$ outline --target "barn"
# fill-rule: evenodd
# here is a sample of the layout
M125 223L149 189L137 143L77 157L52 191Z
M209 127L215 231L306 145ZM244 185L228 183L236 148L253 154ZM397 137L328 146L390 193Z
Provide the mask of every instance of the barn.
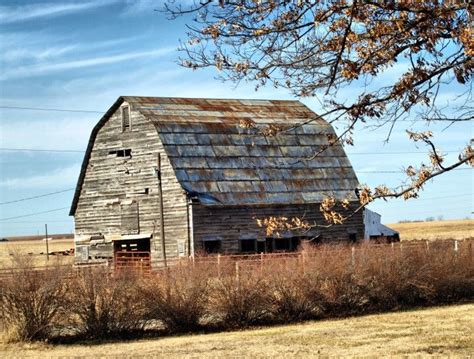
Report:
M299 101L173 98L151 97L119 97L92 130L80 173L70 212L75 221L75 244L76 262L82 263L107 260L122 252L148 252L153 264L166 257L192 256L198 253L257 253L295 250L302 240L327 241L354 241L364 238L364 221L362 211L342 225L306 230L291 230L268 237L264 228L257 226L257 220L273 216L299 217L310 223L324 223L319 208L321 201L328 195L351 200L351 209L358 205L354 190L358 185L358 180L342 146L338 144L329 147L317 156L312 156L336 138L332 127Z

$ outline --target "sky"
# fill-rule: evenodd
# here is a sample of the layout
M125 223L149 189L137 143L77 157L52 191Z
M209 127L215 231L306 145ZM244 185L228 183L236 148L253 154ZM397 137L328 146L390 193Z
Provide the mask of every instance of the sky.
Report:
M294 99L287 91L269 86L255 92L253 83L243 83L238 86L215 79L216 74L213 70L193 71L177 65L179 39L184 40L186 18L170 21L159 11L160 1L91 0L77 1L1 1L0 9L0 237L43 233L46 222L50 233L73 233L73 219L68 214L87 142L93 126L120 95L141 96ZM389 141L385 142L389 128L355 128L355 146L346 149L360 182L373 186L381 184L397 187L404 178L402 173L393 173L411 164L426 163L426 149L409 141L405 133L406 128L417 130L425 128L420 121L397 123ZM384 223L438 217L446 219L471 218L474 206L473 185L473 171L465 166L459 170L440 176L427 184L419 199L407 201L400 200L382 201L371 204L370 208L380 213ZM429 125L439 146L448 154L447 159L455 160L459 152L473 136L473 124L463 123L446 128L446 124ZM302 102L317 112L322 110L316 99L305 98ZM390 81L401 71L394 66L380 81ZM84 112L51 111L38 109L66 109ZM45 195L54 192L58 193L28 200L22 199ZM351 96L351 88L340 96Z

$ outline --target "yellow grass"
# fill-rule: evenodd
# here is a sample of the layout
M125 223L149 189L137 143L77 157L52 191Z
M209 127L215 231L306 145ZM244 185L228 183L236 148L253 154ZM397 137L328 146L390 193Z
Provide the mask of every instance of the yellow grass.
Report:
M261 329L213 334L192 335L114 343L62 345L34 344L0 344L0 357L164 357L179 358L183 357L202 358L231 357L294 357L305 358L321 356L368 356L411 355L424 356L431 354L465 357L474 354L474 303L456 306L432 308L414 311L393 313L338 320L323 321Z
M0 266L6 265L6 266L10 265L12 257L11 253L18 253L29 254L35 265L39 266L43 266L47 264L46 255L46 246L45 241L36 239L34 240L25 240L5 242L0 242ZM74 247L73 239L51 239L48 243L50 253L54 251L63 251L68 250ZM56 263L57 260L62 264L72 264L74 260L74 256L50 256L49 263Z
M400 223L387 225L400 233L401 240L411 240L426 239L430 240L443 239L459 239L474 238L474 220L455 220L451 221L444 221L422 222Z

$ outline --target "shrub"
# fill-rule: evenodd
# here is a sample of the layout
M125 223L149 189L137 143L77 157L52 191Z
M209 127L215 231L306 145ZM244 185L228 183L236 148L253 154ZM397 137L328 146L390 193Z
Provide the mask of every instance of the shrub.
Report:
M54 330L60 323L68 303L66 294L67 290L64 279L68 271L56 265L40 270L34 270L34 263L29 256L16 254L13 259L14 269L10 268L1 282L0 297L1 319L4 327L9 329L8 340L14 341L18 340L25 341L50 339Z
M256 269L255 270L242 271L237 275L225 275L214 279L211 292L209 296L210 311L214 312L220 326L227 328L237 328L244 327L261 322L265 317L269 316L271 302L269 294L268 278L261 276Z
M208 276L205 266L180 268L174 268L165 272L161 272L157 275L149 278L142 288L143 297L147 308L149 317L155 319L162 321L166 328L172 332L187 332L195 330L200 327L200 320L204 315L206 308L206 303L208 292Z
M119 336L143 330L148 321L146 309L140 291L140 281L134 272L110 272L107 268L99 267L80 270L70 287L70 298L71 304L69 309L71 314L72 323L77 332L88 338L107 338L111 336Z
M304 273L300 270L295 270L294 266L280 266L280 261L276 261L266 269L266 276L272 277L269 281L269 294L271 302L271 310L275 320L279 322L291 322L314 318L318 317L323 312L323 298L319 286L319 278L313 274Z

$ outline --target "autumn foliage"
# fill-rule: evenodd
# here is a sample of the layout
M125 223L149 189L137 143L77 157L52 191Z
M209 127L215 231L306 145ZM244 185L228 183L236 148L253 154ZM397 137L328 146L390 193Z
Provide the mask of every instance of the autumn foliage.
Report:
M253 81L257 88L269 85L286 89L296 97L315 97L321 107L320 117L342 129L338 137L328 139L328 144L319 149L308 160L321 154L329 147L336 144L354 145L353 133L356 128L387 126L387 140L397 124L397 131L403 125L410 140L423 144L427 149L427 159L421 163L409 165L404 169L406 180L393 189L382 185L372 188L362 185L359 191L360 210L374 200L395 198L414 199L429 180L463 165L474 166L474 152L470 138L460 139L458 159L448 163L441 149L437 147L433 131L412 130L409 123L416 118L427 126L434 122L447 124L446 130L453 125L473 120L472 91L474 36L472 25L473 5L467 1L280 1L276 0L260 1L206 0L182 3L168 0L164 8L172 20L183 15L187 21L188 33L187 40L181 44L181 64L190 69L213 68L223 80L235 82ZM349 199L335 198L328 194L328 199L320 208L328 224L339 224L348 219L336 209ZM284 123L260 129L265 136L275 136L288 130ZM271 219L266 227L275 232L285 225L280 219ZM240 124L245 128L257 127L250 119ZM341 92L350 87L350 96Z

